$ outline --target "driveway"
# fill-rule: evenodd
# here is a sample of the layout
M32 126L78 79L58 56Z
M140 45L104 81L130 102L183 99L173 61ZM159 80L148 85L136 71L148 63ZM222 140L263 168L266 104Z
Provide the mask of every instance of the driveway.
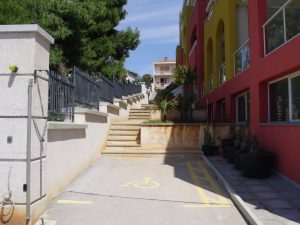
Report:
M161 155L105 155L81 176L77 179L59 196L53 200L43 218L57 225L190 225L194 224L213 225L242 225L246 224L243 218L223 190L206 169L200 156L178 155L165 156Z

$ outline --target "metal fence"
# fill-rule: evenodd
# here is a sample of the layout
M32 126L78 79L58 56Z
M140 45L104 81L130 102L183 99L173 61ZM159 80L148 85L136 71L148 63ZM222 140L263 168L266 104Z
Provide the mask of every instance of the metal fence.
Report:
M49 71L48 76L49 74L49 92L48 115L48 120L53 121L60 121L73 122L74 120L74 88L75 88L72 81L66 76L62 76L52 71Z
M117 78L113 77L114 93L114 97L121 99L122 97L123 95L124 97L123 88L123 82L119 81Z
M104 101L111 103L113 103L114 95L114 86L113 82L112 82L107 78L102 75L100 75L100 80L99 82L100 86L99 91L100 95L100 99L98 100ZM98 102L99 105L99 101Z
M75 67L74 69L73 76L75 88L75 104L81 107L84 107L98 110L99 106L100 92L100 84L97 83L90 78L89 75L81 71L77 68Z
M128 82L130 81L122 82L114 77L112 81L105 77L99 74L97 77L98 81L94 81L88 74L81 71L75 67L72 76L64 76L52 71L49 72L49 121L59 121L74 122L74 107L76 106L99 110L99 101L105 101L111 103L113 103L114 98L122 99L122 96L134 95L142 92L142 86L137 82Z

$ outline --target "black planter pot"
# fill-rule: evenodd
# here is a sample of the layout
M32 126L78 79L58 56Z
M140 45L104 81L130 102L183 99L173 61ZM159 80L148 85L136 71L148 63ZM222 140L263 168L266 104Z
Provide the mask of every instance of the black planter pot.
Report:
M260 151L257 153L252 153L242 154L241 157L241 163L242 173L245 177L254 178L268 178L271 174L273 167L274 162L274 158L275 158L273 153L268 151Z
M243 154L247 154L247 152L243 152L238 151L234 152L234 168L238 170L241 170L241 158Z
M218 150L218 146L210 144L206 145L204 145L202 146L202 150L205 156L211 156L215 155L215 154Z
M234 153L238 151L237 147L233 146L227 146L226 148L227 160L229 163L233 164L234 162Z
M226 148L230 147L229 148L233 146L234 146L234 141L231 139L225 139L221 141L222 145L222 154L223 158L226 158L227 160L228 156L228 149Z

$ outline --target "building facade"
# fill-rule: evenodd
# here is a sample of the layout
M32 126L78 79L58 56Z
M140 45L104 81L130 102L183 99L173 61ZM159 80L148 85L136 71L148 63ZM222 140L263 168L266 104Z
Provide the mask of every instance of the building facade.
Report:
M154 80L155 90L159 90L164 89L169 85L175 80L173 73L174 70L176 66L176 61L174 60L170 60L166 57L162 60L154 62L154 74L153 78Z
M208 0L197 0L189 24L189 58L188 63L190 67L196 68L199 76L198 85L199 97L196 106L207 107L208 111L208 121L215 123L235 123L247 124L252 131L257 136L260 146L265 149L275 152L277 158L276 163L280 172L297 182L300 183L300 161L300 62L299 58L300 46L300 0ZM184 60L177 55L177 64L184 64Z

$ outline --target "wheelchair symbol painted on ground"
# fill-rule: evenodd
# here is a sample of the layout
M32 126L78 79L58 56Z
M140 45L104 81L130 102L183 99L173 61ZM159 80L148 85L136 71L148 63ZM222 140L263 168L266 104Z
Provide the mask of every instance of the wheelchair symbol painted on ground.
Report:
M126 183L122 185L119 186L122 187L131 187L143 189L151 189L158 188L160 185L161 184L157 182L152 180L150 177L145 177L144 179L136 180L131 181Z

